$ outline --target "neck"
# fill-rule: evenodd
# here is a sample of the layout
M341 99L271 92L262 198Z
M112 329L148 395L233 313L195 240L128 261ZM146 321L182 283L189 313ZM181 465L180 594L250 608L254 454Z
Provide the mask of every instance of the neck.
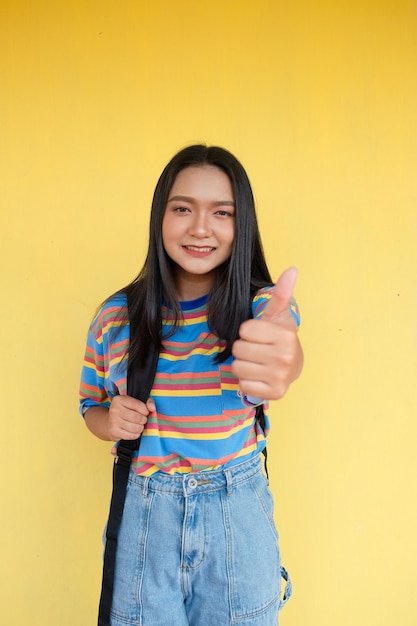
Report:
M176 276L175 282L177 294L180 301L185 301L194 300L209 293L213 285L215 276L211 274L199 275L186 275Z

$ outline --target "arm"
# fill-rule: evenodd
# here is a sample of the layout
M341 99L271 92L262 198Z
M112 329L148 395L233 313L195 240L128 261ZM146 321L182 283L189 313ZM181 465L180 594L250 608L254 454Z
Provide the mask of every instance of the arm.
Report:
M81 375L80 388L80 410L90 431L100 439L108 441L117 441L121 439L137 439L142 432L150 411L155 411L154 403L150 400L145 404L134 398L124 395L119 395L119 382L120 372L116 378L110 365L114 339L114 335L118 342L117 350L128 349L129 332L124 322L124 318L121 314L125 301L120 299L104 304L90 327L87 337L87 342ZM115 322L119 326L116 331L116 336L112 331Z

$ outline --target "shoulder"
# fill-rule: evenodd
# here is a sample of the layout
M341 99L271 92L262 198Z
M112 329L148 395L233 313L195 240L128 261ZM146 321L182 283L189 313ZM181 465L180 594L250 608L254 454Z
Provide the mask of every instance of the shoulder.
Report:
M253 299L252 304L252 314L255 319L262 316L264 310L270 299L275 287L273 286L269 286L263 288L258 291ZM293 296L290 301L289 306L289 310L297 326L300 326L300 313L299 308L297 302Z
M100 307L96 314L91 326L91 330L96 339L97 340L109 331L110 328L124 326L128 325L128 320L127 299L125 294L117 294L108 298Z
M264 309L269 301L274 288L274 286L267 286L257 291L252 301L252 314L254 318L259 317L262 313Z

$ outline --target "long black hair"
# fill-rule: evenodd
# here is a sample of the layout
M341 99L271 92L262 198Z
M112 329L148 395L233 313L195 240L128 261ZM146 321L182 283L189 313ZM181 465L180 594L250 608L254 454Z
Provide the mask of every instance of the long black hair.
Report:
M174 317L173 332L182 315L174 283L173 266L163 246L162 225L169 193L179 172L185 168L206 165L215 166L225 172L231 182L235 204L235 234L231 256L217 270L217 276L208 297L208 319L210 330L226 342L226 348L219 354L218 361L222 362L230 355L233 342L237 339L240 324L251 316L251 301L255 292L262 287L273 284L264 255L256 215L253 194L247 174L241 163L228 151L220 147L200 145L192 145L178 152L165 167L157 183L153 197L150 220L149 245L146 260L140 272L132 282L118 292L127 294L129 302L129 314L138 331L130 338L129 355L129 366L142 365L152 347L159 351L161 343L162 321L162 303L170 309Z

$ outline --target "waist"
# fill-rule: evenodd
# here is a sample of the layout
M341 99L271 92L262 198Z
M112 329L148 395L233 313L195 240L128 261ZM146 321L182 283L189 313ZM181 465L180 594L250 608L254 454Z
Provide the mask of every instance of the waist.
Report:
M130 470L129 481L140 486L144 492L150 491L188 496L221 489L231 489L233 485L236 485L247 480L259 472L262 472L261 456L257 455L241 463L215 470L209 470L201 472L191 472L181 475L172 475L161 472L157 472L149 476L138 475L133 468Z

